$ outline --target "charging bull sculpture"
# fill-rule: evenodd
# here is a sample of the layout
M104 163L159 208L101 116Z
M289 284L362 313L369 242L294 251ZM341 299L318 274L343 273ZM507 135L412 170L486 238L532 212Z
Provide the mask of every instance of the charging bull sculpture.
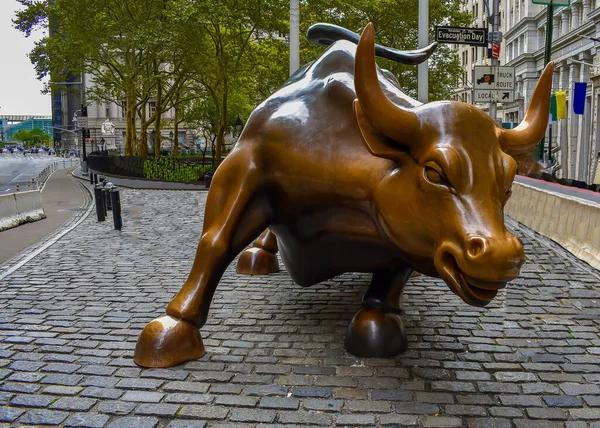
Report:
M345 272L373 272L361 309L349 324L344 347L357 356L391 356L405 351L407 344L399 309L402 291L413 270L443 279L452 291L470 305L485 307L508 282L517 276L525 259L521 242L505 228L503 213L516 170L515 157L531 151L543 136L547 125L553 64L548 64L540 78L522 123L513 130L502 129L486 114L472 105L456 102L436 102L421 104L402 93L386 73L376 68L373 26L369 23L357 44L338 40L321 57L291 78L289 82L254 111L235 149L218 168L208 194L203 229L192 270L182 288L166 308L166 314L149 323L139 337L134 356L136 364L149 367L167 367L204 356L205 352L199 330L206 322L213 294L225 269L250 243L255 242L240 257L239 270L246 273L267 273L278 269L275 253L278 249L290 275L299 284L306 287ZM415 53L414 62L423 61L431 52Z

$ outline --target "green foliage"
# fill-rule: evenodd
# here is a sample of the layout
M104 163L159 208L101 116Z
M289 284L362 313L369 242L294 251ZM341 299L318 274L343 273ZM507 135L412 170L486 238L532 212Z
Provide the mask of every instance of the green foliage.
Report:
M418 49L418 0L311 0L301 2L301 33L305 33L309 26L317 22L326 22L339 25L359 34L368 22L374 23L376 43L402 50ZM450 92L462 72L458 56L449 45L440 44L429 61L429 100L450 99ZM429 0L429 40L434 41L434 27L440 25L469 27L473 19L470 13L460 11L466 0ZM378 59L378 64L383 68L390 70L397 78L403 91L413 97L417 97L418 66L404 65L390 60ZM305 38L301 38L301 63L313 61L324 48L313 45Z
M35 128L31 130L22 129L12 135L12 139L19 141L23 143L25 147L38 146L47 144L50 140L50 136L44 132L44 130L39 128Z
M187 162L178 161L170 157L159 157L161 158L147 159L144 163L143 170L145 178L151 180L160 180L172 182L194 182L202 180L207 172L211 170L211 167Z

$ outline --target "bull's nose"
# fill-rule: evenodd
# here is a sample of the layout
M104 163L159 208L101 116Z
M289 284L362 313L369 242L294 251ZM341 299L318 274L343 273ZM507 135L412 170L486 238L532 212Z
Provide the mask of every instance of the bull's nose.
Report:
M509 275L518 275L518 272L525 261L524 251L520 240L511 234L507 233L501 238L493 238L476 235L470 237L466 240L464 249L466 261L472 265L485 266L489 269L499 269Z
M482 256L488 251L488 240L485 238L476 236L474 237L470 237L467 241L465 246L467 258L471 261L475 261Z

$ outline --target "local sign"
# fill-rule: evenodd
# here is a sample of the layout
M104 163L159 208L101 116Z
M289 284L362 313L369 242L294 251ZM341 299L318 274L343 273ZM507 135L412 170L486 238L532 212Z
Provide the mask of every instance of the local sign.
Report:
M515 71L514 67L508 67L476 66L474 69L474 81L473 102L480 103L484 103L496 101L503 102L510 102L514 101L515 80Z
M474 28L452 27L435 26L435 40L440 43L461 44L467 44L473 46L480 46L484 47L487 46L488 40L488 35L487 37L488 30L484 28Z

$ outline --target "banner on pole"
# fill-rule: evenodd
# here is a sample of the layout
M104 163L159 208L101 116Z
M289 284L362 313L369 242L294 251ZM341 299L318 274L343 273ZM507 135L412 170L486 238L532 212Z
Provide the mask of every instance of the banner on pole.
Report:
M555 94L556 94L557 114L557 119L566 119L566 91L556 91Z
M586 94L587 84L586 82L575 82L574 87L573 106L573 110L575 114L583 115L584 114Z

